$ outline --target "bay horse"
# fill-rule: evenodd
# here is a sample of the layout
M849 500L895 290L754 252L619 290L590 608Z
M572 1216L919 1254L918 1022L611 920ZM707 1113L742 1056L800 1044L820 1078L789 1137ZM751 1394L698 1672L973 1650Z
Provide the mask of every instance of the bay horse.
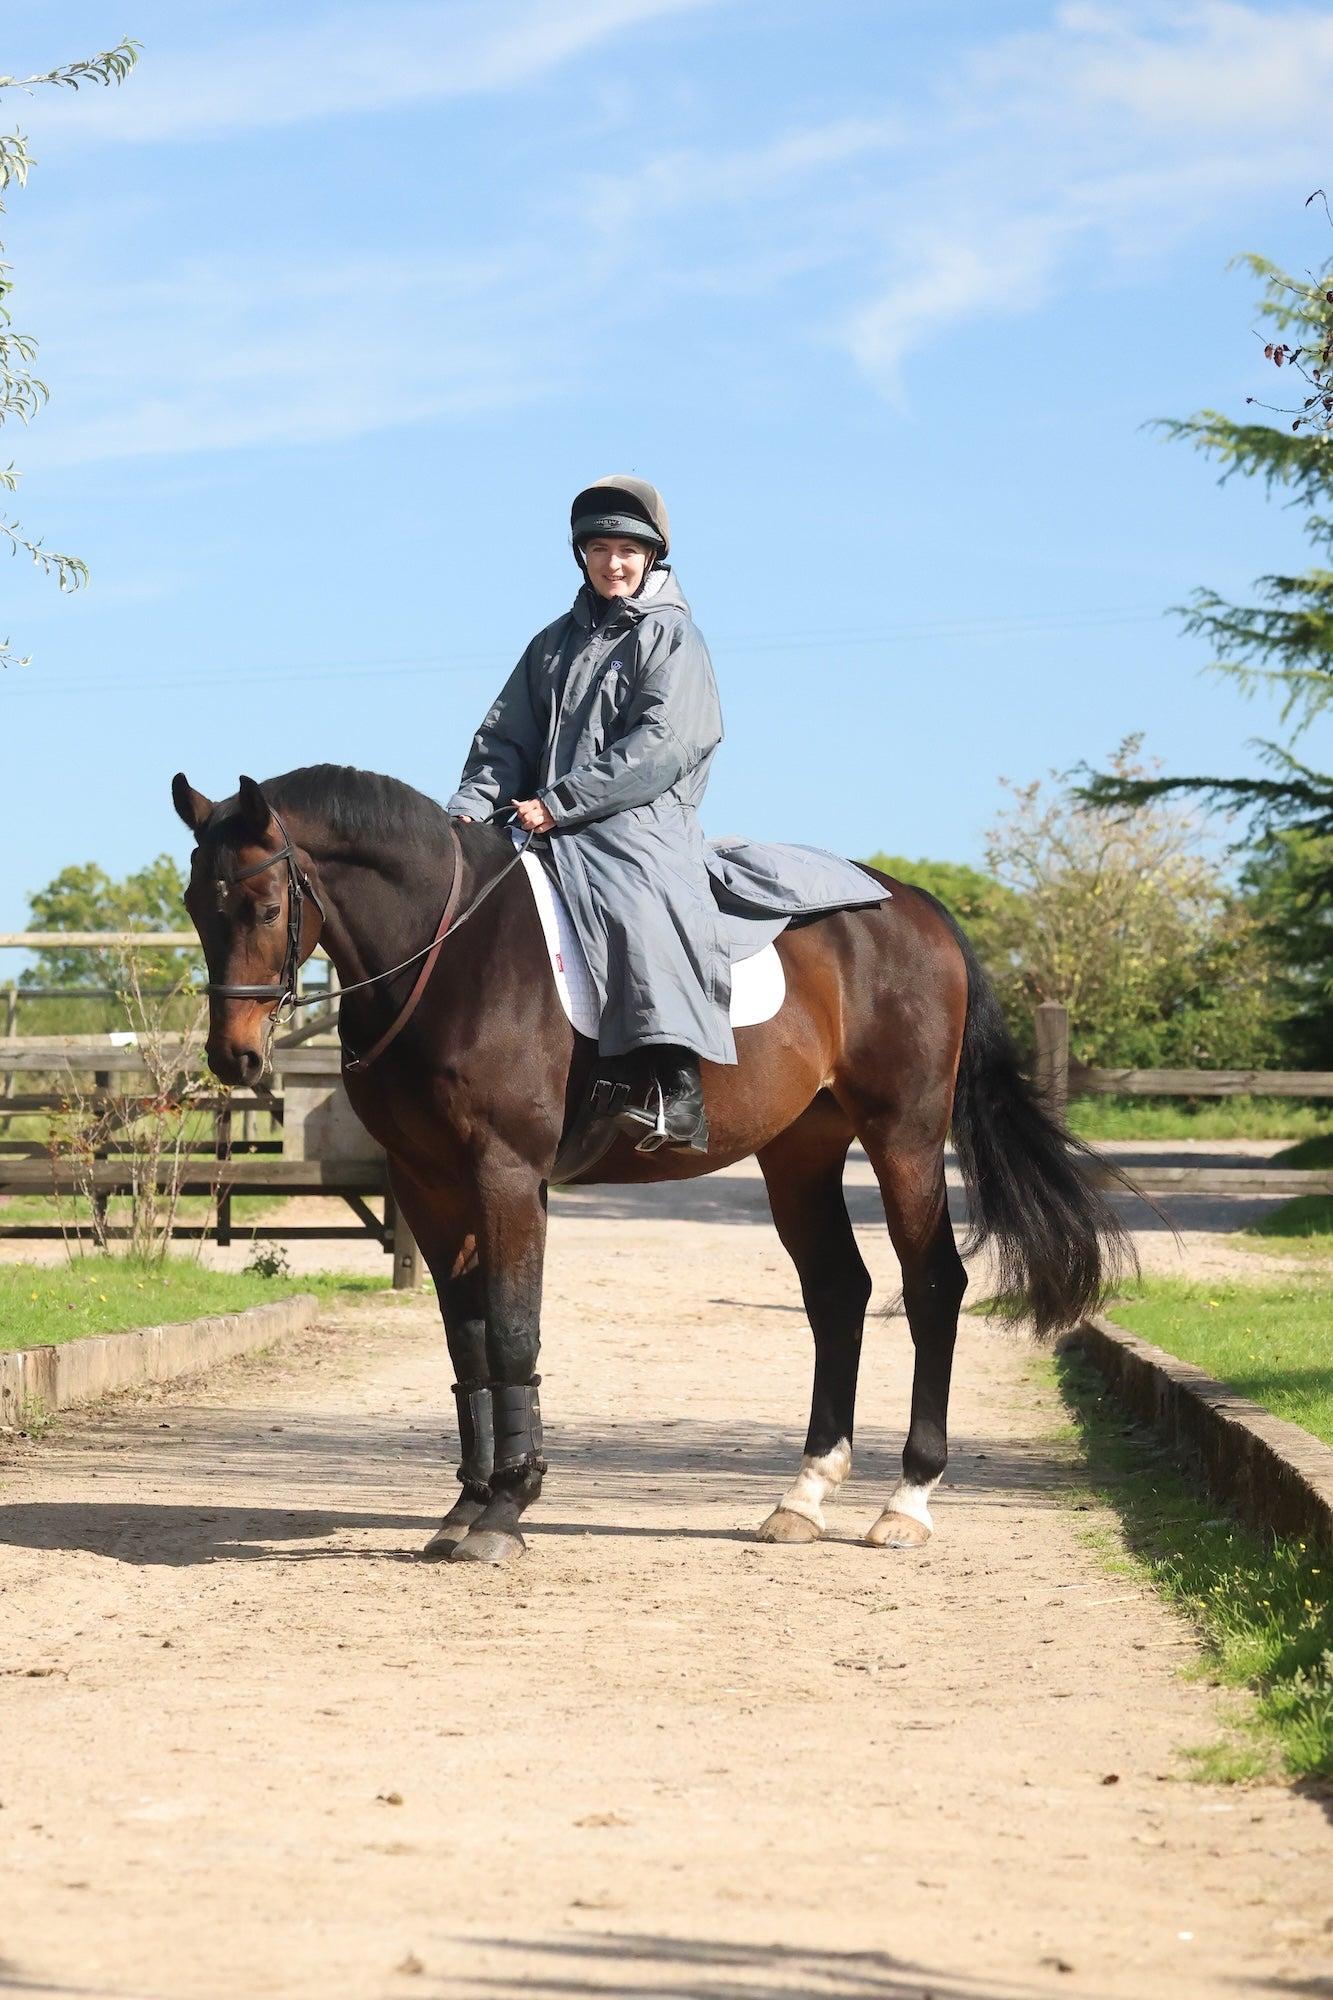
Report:
M582 1101L596 1047L570 1027L559 1002L534 898L507 828L451 821L437 803L392 778L321 764L259 784L243 776L235 795L217 804L176 776L173 803L196 839L186 900L210 975L209 1066L225 1084L254 1084L264 1071L275 1019L301 962L320 942L339 974L345 1083L356 1115L386 1151L390 1185L434 1278L456 1382L462 1489L423 1554L493 1564L522 1554L521 1515L538 1498L545 1469L536 1389L548 1183L564 1130ZM914 1378L901 1478L864 1540L890 1548L920 1547L933 1532L929 1498L945 1469L951 1361L967 1280L948 1213L944 1155L950 1128L969 1200L973 1243L991 1243L1002 1295L1043 1335L1076 1323L1097 1305L1126 1248L1122 1227L1085 1172L1085 1149L1052 1120L1024 1075L995 997L962 930L926 893L882 876L889 901L801 922L778 937L787 997L772 1020L736 1030L737 1066L703 1065L710 1138L707 1154L638 1151L623 1137L585 1178L625 1185L687 1179L757 1156L778 1235L796 1267L815 1346L812 1406L802 1465L758 1533L768 1543L810 1542L824 1533L823 1503L849 1476L862 1326L872 1288L843 1201L843 1162L857 1139L878 1180L914 1350Z

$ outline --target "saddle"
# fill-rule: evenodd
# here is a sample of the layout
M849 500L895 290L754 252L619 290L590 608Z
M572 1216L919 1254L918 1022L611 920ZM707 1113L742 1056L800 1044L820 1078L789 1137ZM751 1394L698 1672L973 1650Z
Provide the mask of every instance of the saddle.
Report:
M583 949L560 890L536 853L529 850L523 853L522 863L533 894L557 990L564 1013L577 1032L595 1041L600 1027L600 1003ZM730 1023L733 1028L760 1024L776 1016L786 997L785 973L772 939L793 922L789 916L781 916L760 920L732 919L732 982Z

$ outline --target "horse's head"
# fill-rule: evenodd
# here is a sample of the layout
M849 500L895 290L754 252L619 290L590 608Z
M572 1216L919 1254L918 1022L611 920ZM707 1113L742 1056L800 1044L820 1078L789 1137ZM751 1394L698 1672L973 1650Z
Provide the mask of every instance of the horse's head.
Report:
M197 838L185 903L203 947L209 978L210 1020L206 1051L213 1074L227 1084L253 1084L262 1076L274 1018L283 1000L294 990L297 968L314 948L322 925L322 909L307 876L309 861L292 843L257 782L243 775L234 798L217 804L192 788L182 772L172 782L175 810Z

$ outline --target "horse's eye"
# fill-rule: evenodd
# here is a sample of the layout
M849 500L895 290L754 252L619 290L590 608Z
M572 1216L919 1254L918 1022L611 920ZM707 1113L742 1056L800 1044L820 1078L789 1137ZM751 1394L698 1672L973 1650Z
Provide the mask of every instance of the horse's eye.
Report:
M264 907L261 913L261 922L267 925L276 924L281 914L281 904L274 903Z

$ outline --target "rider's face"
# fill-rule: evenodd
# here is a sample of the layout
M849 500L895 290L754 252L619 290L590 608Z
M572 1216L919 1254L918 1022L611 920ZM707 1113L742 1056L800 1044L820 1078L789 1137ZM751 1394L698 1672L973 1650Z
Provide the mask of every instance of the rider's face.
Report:
M589 579L600 596L607 598L632 596L640 587L649 558L649 552L645 545L632 539L621 537L598 537L590 540L583 547L584 561Z

